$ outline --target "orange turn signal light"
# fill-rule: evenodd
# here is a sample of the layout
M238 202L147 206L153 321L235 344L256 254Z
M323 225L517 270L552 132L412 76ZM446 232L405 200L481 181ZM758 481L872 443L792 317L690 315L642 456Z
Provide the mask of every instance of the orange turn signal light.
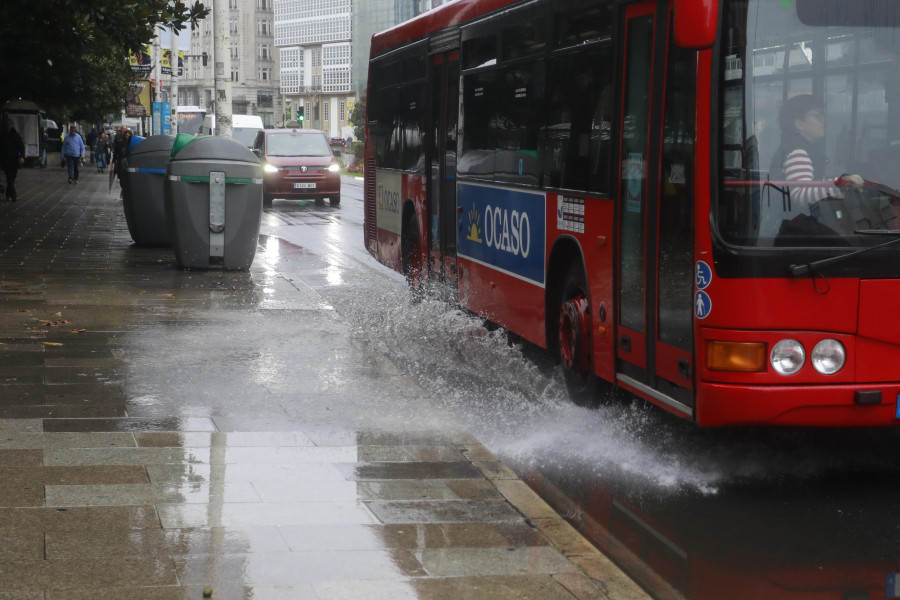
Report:
M706 345L706 361L707 369L717 371L752 372L762 372L766 370L766 343L760 342L708 341Z

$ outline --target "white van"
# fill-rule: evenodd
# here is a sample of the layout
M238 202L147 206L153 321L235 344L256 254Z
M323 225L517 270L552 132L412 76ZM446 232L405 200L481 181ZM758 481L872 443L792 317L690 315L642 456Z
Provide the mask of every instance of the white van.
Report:
M232 117L232 138L237 141L248 147L252 147L258 132L264 129L263 121L259 115L250 115L234 114ZM215 135L215 115L205 115L201 135Z

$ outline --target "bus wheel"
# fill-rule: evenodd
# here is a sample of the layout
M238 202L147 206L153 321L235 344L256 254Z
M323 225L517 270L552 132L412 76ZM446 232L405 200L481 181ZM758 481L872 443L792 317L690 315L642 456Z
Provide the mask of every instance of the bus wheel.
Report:
M419 231L414 215L410 214L405 220L402 235L402 262L403 272L414 300L421 299L424 287L423 276L423 264Z
M593 369L590 305L587 297L585 277L580 267L571 267L563 282L559 317L558 338L562 372L569 395L576 404L590 406L597 404L598 380Z

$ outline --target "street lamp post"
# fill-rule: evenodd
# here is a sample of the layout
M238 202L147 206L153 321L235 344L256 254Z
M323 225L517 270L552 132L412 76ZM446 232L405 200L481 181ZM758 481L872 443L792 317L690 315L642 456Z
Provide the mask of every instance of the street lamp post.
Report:
M177 135L178 131L178 94L179 46L179 29L172 28L172 46L170 64L171 74L170 125L171 135ZM175 118L171 118L172 114Z

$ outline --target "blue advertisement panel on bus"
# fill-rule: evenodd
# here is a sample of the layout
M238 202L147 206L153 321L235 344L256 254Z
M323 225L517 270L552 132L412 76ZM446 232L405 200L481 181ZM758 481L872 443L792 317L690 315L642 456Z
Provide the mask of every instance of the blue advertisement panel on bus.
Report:
M544 286L544 259L546 243L546 196L542 193L505 189L461 182L458 186L459 224L458 255L495 268L541 286Z

